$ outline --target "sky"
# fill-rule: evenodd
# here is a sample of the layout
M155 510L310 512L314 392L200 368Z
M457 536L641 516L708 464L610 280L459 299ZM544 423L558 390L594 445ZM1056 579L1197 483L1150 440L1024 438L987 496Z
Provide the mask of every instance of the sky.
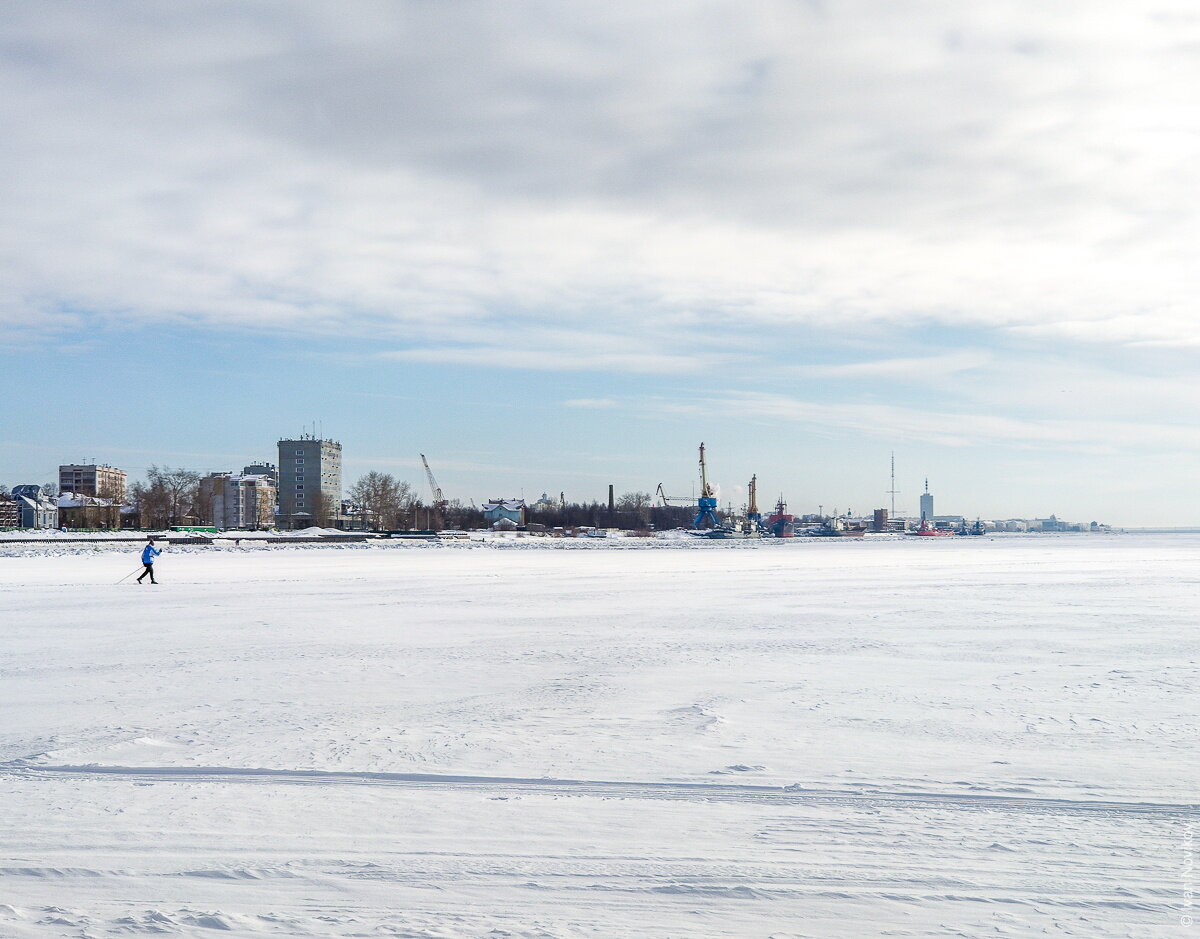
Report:
M1126 525L1198 525L1200 273L1200 12L1187 2L896 2L892 0L608 3L495 2L133 2L0 5L0 484L53 481L60 462L105 461L141 478L150 464L225 472L275 455L276 440L311 431L342 442L347 483L371 469L393 473L425 491L419 453L426 453L448 498L538 497L543 491L584 502L631 490L691 496L701 440L723 504L741 505L753 474L763 503L783 496L792 511L866 511L891 505L890 456L896 454L896 510L914 514L926 478L938 513L995 518L1048 516Z

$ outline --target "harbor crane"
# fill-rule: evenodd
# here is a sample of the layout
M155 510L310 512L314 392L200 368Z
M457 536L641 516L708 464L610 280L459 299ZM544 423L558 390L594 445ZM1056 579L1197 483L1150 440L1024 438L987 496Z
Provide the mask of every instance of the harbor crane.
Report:
M662 506L666 507L671 505L672 501L680 503L689 503L693 501L694 496L686 496L682 497L676 496L669 496L665 493L663 483L659 482L656 492L656 496L661 502Z
M698 511L692 528L701 528L706 523L711 523L712 528L720 528L720 523L716 515L717 501L714 488L708 483L705 458L705 446L702 441L699 448L699 463L701 482L701 492L698 502Z
M750 531L760 531L762 527L762 516L759 510L757 502L757 478L755 473L748 484L748 500L746 518L748 527Z
M693 523L693 528L700 528L707 522L714 528L720 528L721 526L716 514L717 500L714 487L708 482L705 455L705 445L701 442L699 450L699 461L701 485L701 496L696 500L698 511ZM669 496L665 492L663 483L659 483L655 494L663 506L670 506L673 502L686 504L693 502L694 496Z
M420 455L432 494L432 508L439 516L444 518L445 509L448 507L448 501L444 497L442 490L437 483L424 454Z

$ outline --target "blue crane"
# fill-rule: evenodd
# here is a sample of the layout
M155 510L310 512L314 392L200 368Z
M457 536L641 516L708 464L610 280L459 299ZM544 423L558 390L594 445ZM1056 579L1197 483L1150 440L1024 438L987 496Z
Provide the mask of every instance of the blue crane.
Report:
M701 492L698 502L698 512L693 523L693 528L705 527L705 523L711 523L711 527L716 528L721 526L716 514L717 500L714 490L707 479L705 456L705 446L702 441L699 448L699 463L701 482Z

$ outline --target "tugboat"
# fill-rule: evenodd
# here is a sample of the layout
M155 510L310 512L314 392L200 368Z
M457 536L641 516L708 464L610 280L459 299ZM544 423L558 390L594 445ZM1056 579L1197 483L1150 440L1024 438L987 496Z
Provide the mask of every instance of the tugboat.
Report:
M920 524L916 529L906 532L905 535L916 536L930 537L947 536L953 536L957 533L952 529L946 529L936 528L923 514Z

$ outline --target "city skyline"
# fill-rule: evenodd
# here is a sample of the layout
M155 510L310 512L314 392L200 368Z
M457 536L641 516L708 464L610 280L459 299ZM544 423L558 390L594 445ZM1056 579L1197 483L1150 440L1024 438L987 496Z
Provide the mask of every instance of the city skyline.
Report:
M1197 488L1200 320L1189 305L1199 279L1190 255L1200 221L1191 199L1200 167L1190 99L1200 19L1181 3L993 7L719 3L581 8L452 4L260 5L13 5L2 10L6 198L0 210L0 401L0 482L52 482L59 464L95 457L140 478L151 463L215 472L270 458L276 441L315 423L345 446L345 481L377 468L425 489L418 453L426 453L449 499L567 494L602 501L607 490L690 492L698 442L705 441L722 503L740 504L754 473L763 504L782 494L796 510L889 506L888 454L896 451L898 507L914 515L925 476L942 512L989 518L1049 516L1122 525L1200 525Z

